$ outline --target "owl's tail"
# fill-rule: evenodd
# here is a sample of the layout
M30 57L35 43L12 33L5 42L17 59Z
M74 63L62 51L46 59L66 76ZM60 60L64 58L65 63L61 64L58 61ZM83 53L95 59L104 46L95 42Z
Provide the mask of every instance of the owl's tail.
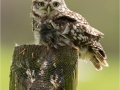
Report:
M91 45L87 45L87 48L86 46L80 49L80 59L85 60L90 60L96 69L97 70L102 70L102 66L100 65L103 65L107 67L108 67L108 64L106 60L107 57L104 50L103 49L100 43L99 42L95 42Z
M107 67L108 67L108 64L106 60L107 57L104 50L103 49L100 43L98 42L94 42L94 45L90 47L92 48L89 48L89 52L92 53L93 53L90 59L90 60L97 70L102 70L102 68L101 64Z

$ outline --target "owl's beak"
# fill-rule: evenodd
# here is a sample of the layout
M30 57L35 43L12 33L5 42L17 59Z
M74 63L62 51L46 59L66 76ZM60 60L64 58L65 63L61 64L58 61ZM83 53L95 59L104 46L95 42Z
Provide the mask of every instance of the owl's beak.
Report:
M47 12L49 15L51 11L51 7L49 5L47 8Z

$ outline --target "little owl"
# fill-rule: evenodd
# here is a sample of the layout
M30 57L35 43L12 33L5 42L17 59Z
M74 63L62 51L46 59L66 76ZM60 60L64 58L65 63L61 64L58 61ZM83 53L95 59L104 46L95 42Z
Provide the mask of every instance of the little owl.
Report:
M47 46L48 47L54 47L56 48L60 46L64 46L66 45L70 46L79 50L80 54L79 58L83 60L90 60L94 66L97 70L101 70L102 68L101 64L105 66L108 66L108 64L105 59L107 58L107 57L103 48L99 42L100 39L104 34L99 31L91 26L90 25L86 20L86 19L79 14L68 9L66 5L64 0L32 0L33 5L32 6L32 10L31 14L32 20L33 30L36 42L38 43L36 44L42 44Z

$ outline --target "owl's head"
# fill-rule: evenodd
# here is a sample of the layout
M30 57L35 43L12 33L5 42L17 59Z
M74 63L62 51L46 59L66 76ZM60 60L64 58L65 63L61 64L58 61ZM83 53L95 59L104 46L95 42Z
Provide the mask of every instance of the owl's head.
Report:
M67 8L64 0L32 0L33 4L33 7L32 8L35 13L39 15L51 15L57 12L65 12L65 11Z

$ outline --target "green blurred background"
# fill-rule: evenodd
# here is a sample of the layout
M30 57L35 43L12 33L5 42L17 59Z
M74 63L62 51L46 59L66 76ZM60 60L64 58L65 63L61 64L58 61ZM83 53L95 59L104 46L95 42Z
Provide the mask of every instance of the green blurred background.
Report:
M105 34L104 38L101 41L102 44L106 52L108 57L107 60L109 64L109 68L103 67L103 71L96 71L90 62L86 63L82 61L79 61L79 90L119 90L119 11L118 13L119 5L119 1L117 0L76 0L72 1L68 0L65 0L69 8L74 11L79 13L84 16L91 25L99 30ZM13 51L15 44L15 43L22 44L29 43L33 43L34 39L32 31L30 15L29 14L31 10L31 1L33 0L3 0L1 1L2 9L1 7L2 12L1 17L2 15L1 22L1 49L1 76L1 80L0 78L1 84L1 90L9 90L9 78L10 68Z

